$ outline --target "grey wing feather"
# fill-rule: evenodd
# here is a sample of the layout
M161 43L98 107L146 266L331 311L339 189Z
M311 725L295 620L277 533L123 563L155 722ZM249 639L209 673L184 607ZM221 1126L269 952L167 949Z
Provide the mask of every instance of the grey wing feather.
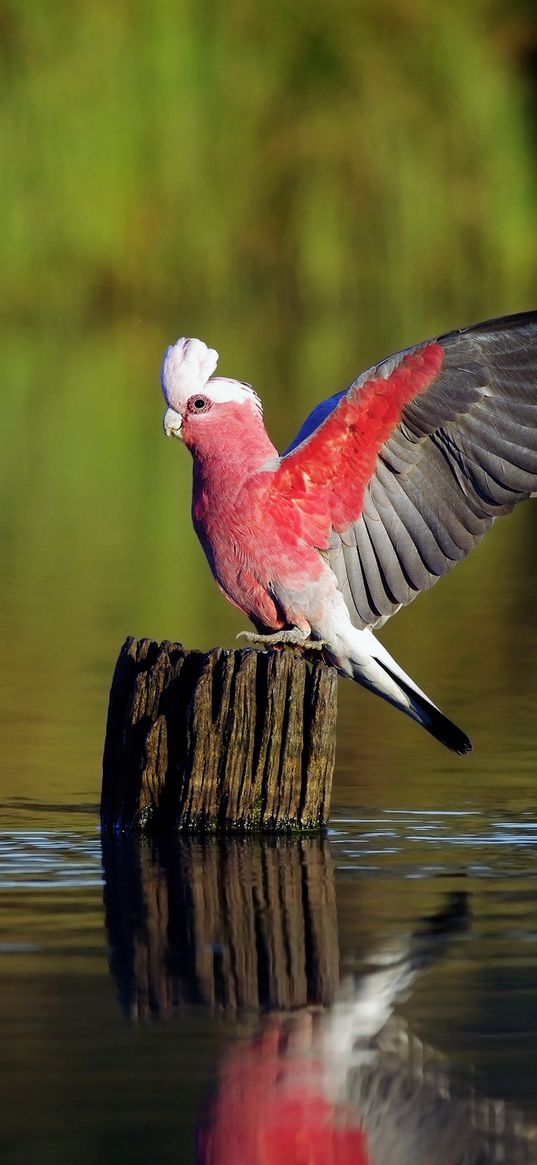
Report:
M379 453L374 474L368 483L361 517L344 531L332 533L329 559L356 627L378 626L451 569L474 548L498 515L510 513L516 504L537 492L537 311L504 318L436 338L446 352L441 372L429 389L404 407L401 421ZM403 352L363 374L351 387L357 389L374 375L388 377L408 352Z

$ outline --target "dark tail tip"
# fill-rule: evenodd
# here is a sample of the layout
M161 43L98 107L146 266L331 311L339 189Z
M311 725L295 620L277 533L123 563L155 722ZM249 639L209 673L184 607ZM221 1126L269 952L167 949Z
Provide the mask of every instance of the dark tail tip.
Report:
M398 675L392 672L384 662L376 660L395 681L410 699L412 710L408 709L408 713L441 743L457 754L462 756L472 751L472 743L465 733L451 721L433 704L427 698L418 693Z
M466 734L436 708L424 703L420 710L423 716L422 722L424 727L440 742L457 754L463 756L472 751L472 743Z

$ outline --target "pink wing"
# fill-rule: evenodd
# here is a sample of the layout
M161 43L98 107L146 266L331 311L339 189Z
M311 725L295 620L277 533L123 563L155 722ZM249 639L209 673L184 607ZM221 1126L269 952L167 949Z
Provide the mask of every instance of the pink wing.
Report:
M335 398L325 419L315 428L316 410L300 432L305 437L283 457L273 482L270 506L285 507L286 518L306 542L326 551L356 627L376 626L447 572L475 546L497 515L510 512L516 503L537 492L537 311L504 318L448 334L394 356L360 376L343 395Z

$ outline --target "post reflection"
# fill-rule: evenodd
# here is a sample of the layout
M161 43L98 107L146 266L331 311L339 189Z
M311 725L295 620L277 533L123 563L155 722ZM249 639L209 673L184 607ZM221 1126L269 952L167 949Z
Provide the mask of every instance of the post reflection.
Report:
M124 1011L133 1019L169 1015L187 1004L200 1004L230 1013L239 1010L290 1010L310 1005L325 1006L333 1001L339 978L339 963L334 881L328 844L324 840L184 839L172 838L149 842L131 838L103 838L106 922L110 949L110 967Z

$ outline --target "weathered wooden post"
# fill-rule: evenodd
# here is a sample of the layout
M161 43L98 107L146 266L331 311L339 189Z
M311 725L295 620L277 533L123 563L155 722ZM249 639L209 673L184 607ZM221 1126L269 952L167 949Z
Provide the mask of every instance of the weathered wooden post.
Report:
M104 752L101 821L107 831L272 831L321 829L328 819L334 762L337 682L336 673L312 652L307 657L294 650L214 649L207 653L186 650L181 644L128 638L120 652L112 682Z

